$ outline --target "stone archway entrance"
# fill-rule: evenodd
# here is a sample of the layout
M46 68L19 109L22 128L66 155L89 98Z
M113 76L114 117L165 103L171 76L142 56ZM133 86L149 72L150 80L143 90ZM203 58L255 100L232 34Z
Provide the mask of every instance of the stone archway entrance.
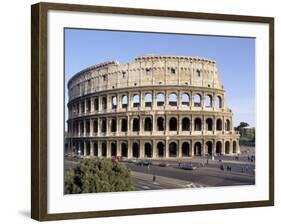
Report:
M196 142L194 146L194 155L197 156L201 156L202 154L202 144L200 142Z
M132 147L132 151L133 157L138 158L140 157L139 148L139 144L135 142L134 142Z
M209 142L206 142L206 151L209 156L212 156L213 154L212 149L213 147L213 143L211 141L207 141Z

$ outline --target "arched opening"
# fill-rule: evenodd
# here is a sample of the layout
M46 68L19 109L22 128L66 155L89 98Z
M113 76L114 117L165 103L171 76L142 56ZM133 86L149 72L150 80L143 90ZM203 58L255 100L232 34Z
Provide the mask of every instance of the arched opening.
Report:
M122 98L122 108L127 108L128 104L128 99L127 95L123 95Z
M194 122L194 130L197 131L201 131L202 129L202 123L201 118L196 118Z
M190 102L190 99L188 94L187 93L183 93L185 94L182 94L182 103L181 101L182 105L187 106L189 106Z
M132 151L133 157L138 158L139 158L140 154L139 153L139 144L135 142L134 141L132 148L133 148Z
M106 110L107 108L107 98L106 97L102 97L102 110Z
M157 130L160 131L164 131L164 126L165 128L164 123L164 118L160 117L158 117L157 120Z
M112 109L116 109L117 107L117 97L116 96L112 96L112 101L111 99L112 105Z
M233 152L234 154L237 153L237 145L236 141L233 141Z
M209 142L206 142L206 151L209 156L212 156L213 155L212 148L213 145L211 141L207 141Z
M172 117L169 121L169 130L172 131L177 131L177 119L174 117Z
M165 151L164 144L162 142L158 142L157 147L158 153L158 157L164 157L165 153Z
M84 100L81 104L81 112L84 113L85 113L85 105Z
M94 146L94 156L97 157L98 157L98 145L95 141Z
M135 94L133 97L133 107L139 107L140 105L140 98L138 94Z
M190 129L190 122L189 118L186 118L186 117L182 119L182 131L189 131Z
M177 100L178 102L177 95L176 93L171 93L169 96L169 105L172 106L177 106Z
M103 117L102 122L101 127L102 125L101 129L103 130L101 130L104 134L106 131L106 119L104 118Z
M217 155L221 155L222 153L222 144L219 140L216 144L216 153Z
M157 102L157 106L163 106L164 105L165 97L163 93L158 93L156 98Z
M206 121L206 130L208 131L212 131L213 129L213 120L211 118L207 118Z
M111 156L117 156L117 150L116 143L111 143Z
M219 119L217 119L216 124L216 130L221 131L222 131L222 121L219 117Z
M98 122L96 118L93 122L93 127L94 131L93 129L94 133L96 133L98 132Z
M174 142L173 142L169 144L169 157L177 157L177 144Z
M226 121L225 127L226 131L230 131L231 127L230 129L230 120L228 118Z
M149 143L145 143L145 157L150 158L152 157L152 145Z
M99 110L99 100L100 99L96 98L94 100L94 110L97 111ZM79 110L79 107L78 108ZM79 112L78 111L78 113L79 113Z
M102 143L102 157L106 157L107 155L107 148L106 143Z
M144 123L144 131L152 131L152 119L150 117L146 117Z
M210 95L206 95L205 100L205 107L212 107L212 96Z
M84 121L81 121L80 124L80 131L83 135L84 131Z
M200 107L201 105L201 96L198 94L197 93L194 97L194 107Z
M146 93L145 96L145 107L151 107L152 105L152 94L150 93Z
M114 117L111 121L111 132L116 132L117 129L116 120Z
M90 120L87 120L86 123L86 132L89 136L90 132Z
M221 96L217 96L216 99L215 104L216 108L222 108L222 100Z
M184 142L182 145L182 155L183 157L187 157L191 156L190 151L190 144L188 142Z
M121 156L124 157L128 157L128 151L127 144L126 143L122 143L121 146Z
M133 132L138 132L140 130L139 119L138 118L134 118L133 121Z
M225 143L225 154L230 154L230 143L231 142L227 141Z
M126 118L122 118L121 123L121 132L127 132L127 125L128 127L127 123L127 119Z
M86 156L89 156L90 154L90 142L87 142L86 145Z
M202 154L202 146L200 142L196 142L194 146L194 155L197 156L201 156Z

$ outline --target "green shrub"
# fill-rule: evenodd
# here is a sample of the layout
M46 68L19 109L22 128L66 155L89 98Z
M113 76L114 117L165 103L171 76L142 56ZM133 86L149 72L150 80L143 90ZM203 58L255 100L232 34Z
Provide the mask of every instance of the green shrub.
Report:
M84 193L103 192L109 192L128 191L133 190L133 186L131 178L130 170L123 164L117 162L113 162L108 159L101 160L101 159L89 159L85 160L81 160L78 164L77 167L73 169L68 171L65 176L65 184L64 188L66 194Z

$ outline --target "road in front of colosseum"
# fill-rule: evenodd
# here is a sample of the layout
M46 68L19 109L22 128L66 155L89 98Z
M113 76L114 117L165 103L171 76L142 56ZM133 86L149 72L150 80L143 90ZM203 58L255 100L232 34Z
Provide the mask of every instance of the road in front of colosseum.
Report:
M152 165L146 166L142 166L137 163L131 161L123 162L131 171L135 190L150 190L165 189L188 188L213 187L220 186L226 186L249 185L255 184L255 178L254 171L255 167L254 163L243 160L238 161L224 158L222 162L217 159L213 160L209 160L207 165L207 159L194 159L189 161L193 166L198 167L194 170L185 170L179 168L179 161L167 161L161 160L161 163L158 161L152 161ZM77 162L66 157L65 164L65 171L76 166ZM226 166L231 167L231 171L227 171ZM159 164L167 164L169 166L163 167ZM225 170L220 170L222 164ZM203 163L205 166L201 167Z

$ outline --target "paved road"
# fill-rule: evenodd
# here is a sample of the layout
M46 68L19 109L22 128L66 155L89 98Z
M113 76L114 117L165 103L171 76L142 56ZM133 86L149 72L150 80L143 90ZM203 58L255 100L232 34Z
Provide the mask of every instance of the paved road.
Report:
M150 174L151 176L155 175L164 177L171 178L198 184L202 185L213 186L223 186L244 185L248 185L255 184L255 179L253 175L248 175L227 171L222 171L218 169L215 169L207 167L201 167L195 170L185 170L173 167L161 167L152 165L148 166L140 166L133 163L125 163L132 171L142 173Z
M153 190L166 189L187 188L196 188L207 187L207 185L204 185L187 181L185 181L173 178L169 178L161 176L155 176L155 180L153 180L153 175L139 172L136 172L132 171L133 182L134 184L135 190Z

